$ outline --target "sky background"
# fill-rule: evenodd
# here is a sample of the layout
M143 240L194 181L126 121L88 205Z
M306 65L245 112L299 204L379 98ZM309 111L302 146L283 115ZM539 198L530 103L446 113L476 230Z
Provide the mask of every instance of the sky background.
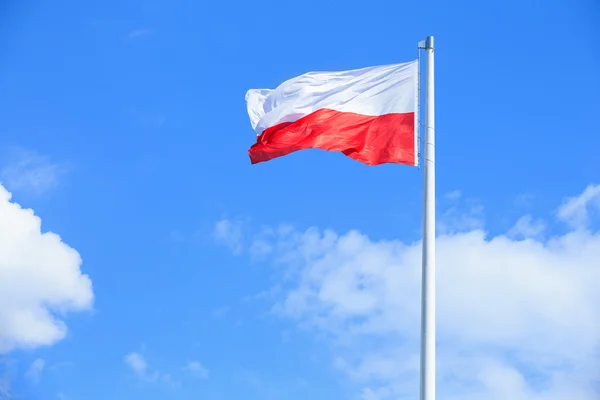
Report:
M251 167L246 151L254 140L243 98L249 88L274 88L284 80L312 70L338 70L409 61L417 57L417 42L432 34L436 41L436 92L438 252L438 395L440 399L591 400L600 397L600 142L597 114L600 108L600 6L593 0L513 1L274 1L24 1L2 1L0 20L0 399L70 400L123 399L415 399L418 395L420 229L422 217L422 170L393 164L370 168L334 152L304 151Z

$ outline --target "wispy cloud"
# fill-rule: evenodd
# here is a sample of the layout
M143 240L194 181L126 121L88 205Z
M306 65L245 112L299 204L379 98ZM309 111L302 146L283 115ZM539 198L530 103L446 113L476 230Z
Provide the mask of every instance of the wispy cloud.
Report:
M484 221L484 207L476 201L471 199L462 199L462 194L455 195L456 191L452 193L451 198L453 202L452 206L440 212L437 223L437 231L441 234L448 234L467 231L483 227Z
M444 197L449 200L456 200L460 198L462 194L463 193L459 190L455 190L445 194Z
M137 353L130 353L125 356L125 362L134 373L139 376L145 376L147 372L147 368L148 366L146 361L143 356Z
M518 220L515 224L507 233L508 236L514 238L537 238L545 231L547 227L545 222L540 220L533 220L533 217L530 215L525 215Z
M11 386L10 381L7 377L0 376L0 400L7 400L11 398Z
M184 368L185 371L189 374L197 378L202 379L207 379L208 377L208 371L204 365L198 361L189 361L185 367Z
M6 158L6 162L0 169L0 179L10 191L23 191L37 195L43 194L53 188L59 183L59 178L68 171L65 166L56 162L51 161L49 157L41 155L35 151L18 148L14 148L7 152Z
M43 359L39 358L32 362L32 363L26 373L27 378L31 381L36 384L39 382L40 378L45 366L45 362Z
M231 251L237 254L243 250L243 223L239 220L222 219L214 225L213 236L217 243L229 247Z
M148 364L144 356L135 352L133 352L126 355L124 359L125 363L138 378L147 382L161 382L171 386L177 385L173 379L170 374L160 372L149 368Z
M574 228L579 229L586 228L590 219L590 213L600 211L600 184L598 185L589 185L580 195L569 198L559 207L557 212L558 218L565 222Z
M4 358L0 358L0 400L7 400L13 398L12 383L16 380L17 370L15 364L12 359Z
M153 30L152 30L148 28L143 28L139 29L136 29L131 31L126 35L126 39L130 40L133 39L149 36L153 34Z

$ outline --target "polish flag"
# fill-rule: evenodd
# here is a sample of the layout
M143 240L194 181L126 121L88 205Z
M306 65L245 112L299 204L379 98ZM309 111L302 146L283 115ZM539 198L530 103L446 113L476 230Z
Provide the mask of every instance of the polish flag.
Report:
M251 124L257 135L256 142L248 151L252 164L263 162L300 150L314 148L342 153L351 158L368 165L391 163L418 165L417 107L418 103L418 60L406 63L371 67L353 70L333 72L309 72L286 81L274 89L250 89L245 97Z

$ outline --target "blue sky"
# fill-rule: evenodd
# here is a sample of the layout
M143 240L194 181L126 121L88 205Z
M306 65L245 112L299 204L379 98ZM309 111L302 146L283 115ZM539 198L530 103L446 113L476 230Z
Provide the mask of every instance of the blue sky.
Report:
M600 86L600 9L594 1L500 2L309 1L217 2L151 1L57 2L5 2L0 9L0 133L1 220L0 260L0 398L90 400L111 398L180 399L351 399L378 400L416 398L418 391L418 255L422 209L422 173L416 168L394 165L367 167L338 154L304 151L251 167L246 151L254 139L243 96L249 88L274 87L290 77L312 70L337 70L414 60L417 42L429 34L436 37L436 96L439 290L438 393L444 399L593 399L599 394L600 310L600 223L600 141L597 120Z

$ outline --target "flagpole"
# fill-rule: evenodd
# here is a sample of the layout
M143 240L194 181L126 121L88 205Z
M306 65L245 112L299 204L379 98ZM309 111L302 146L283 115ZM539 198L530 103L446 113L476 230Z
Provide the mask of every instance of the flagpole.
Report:
M434 77L434 36L428 36L425 41L420 43L420 48L426 49L426 96L425 145L423 161L424 169L424 210L422 256L422 276L421 335L421 359L420 400L436 400L436 359L435 352L436 340L435 309L436 303L435 288L435 164Z

